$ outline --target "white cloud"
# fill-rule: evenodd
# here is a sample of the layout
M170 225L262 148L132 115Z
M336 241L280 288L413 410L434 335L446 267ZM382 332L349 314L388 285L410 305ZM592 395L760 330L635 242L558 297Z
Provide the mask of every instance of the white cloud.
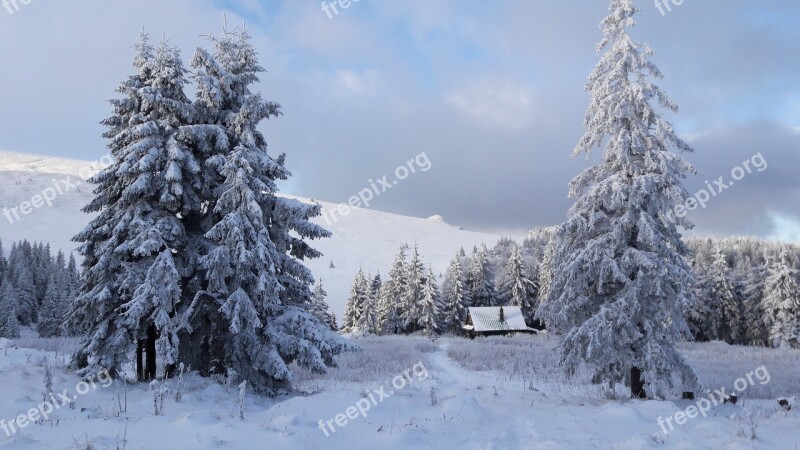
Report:
M357 71L349 69L335 71L334 78L334 82L332 86L334 96L340 97L352 94L359 95L368 95L380 92L383 88L384 83L377 69L370 69L362 71Z
M769 216L774 226L774 230L768 238L774 240L795 243L800 243L800 222L787 216L775 213L770 213Z
M526 127L532 119L532 98L528 90L509 80L499 81L493 81L476 83L465 89L446 96L445 101L458 112L470 118L476 122L513 129L518 129Z

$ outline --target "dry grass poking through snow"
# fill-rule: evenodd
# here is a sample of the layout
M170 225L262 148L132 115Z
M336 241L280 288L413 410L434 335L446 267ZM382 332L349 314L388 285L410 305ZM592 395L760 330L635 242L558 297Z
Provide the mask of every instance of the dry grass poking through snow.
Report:
M507 380L520 381L526 381L534 377L543 381L548 381L557 375L555 370L558 363L558 339L545 335L539 336L519 335L511 337L493 337L479 338L472 340L462 339L454 340L448 350L448 356L466 369L479 372L496 371Z
M347 390L354 385L373 384L382 382L404 372L420 362L428 365L425 354L438 350L438 346L427 338L414 336L371 336L353 339L354 343L361 347L361 351L344 353L336 358L338 367L330 369L325 374L317 374L293 364L292 370L295 375L292 386L303 392L315 392L323 390Z
M536 390L545 394L566 398L572 397L599 401L609 398L625 398L625 389L618 388L611 394L601 387L588 382L588 376L580 370L573 379L567 379L558 367L559 357L559 337L544 334L535 336L529 335L520 335L509 337L499 336L473 339L454 339L448 349L448 357L467 370L479 372L493 372L498 379L525 390Z
M727 387L727 392L731 392L735 381L764 365L769 373L770 382L762 385L756 376L752 376L755 384L749 386L741 395L742 398L758 399L775 399L779 397L800 396L800 350L734 346L721 342L709 343L682 343L679 348L695 369L704 387L712 390Z
M559 338L551 335L537 336L522 335L513 337L490 337L471 340L453 340L447 355L465 369L480 372L494 372L504 380L522 382L526 388L533 386L540 390L563 394L580 394L592 399L599 399L606 395L598 387L589 385L587 377L580 375L568 381L558 368L559 353L558 348ZM758 399L773 399L796 396L800 399L800 350L758 348L754 347L734 346L719 342L707 343L683 343L679 347L697 372L703 386L713 390L727 387L726 392L731 392L735 381L765 365L770 375L770 383L763 384L753 375L754 382L741 394L741 398ZM630 395L623 387L617 386L614 398L626 398Z

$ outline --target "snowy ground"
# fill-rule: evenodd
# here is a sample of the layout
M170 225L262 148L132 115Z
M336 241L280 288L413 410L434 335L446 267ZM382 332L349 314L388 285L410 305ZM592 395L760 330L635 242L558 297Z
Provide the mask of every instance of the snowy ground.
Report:
M236 387L226 388L223 380L214 381L188 375L181 403L174 400L175 382L165 404L165 416L153 415L153 396L146 385L127 385L119 384L97 379L93 389L62 368L73 343L25 338L0 346L0 374L6 387L0 402L0 419L10 420L42 402L44 357L55 364L54 392L67 389L69 397L76 396L74 410L66 406L52 413L49 420L29 425L8 438L0 431L0 449L66 448L191 449L221 448L338 449L366 448L399 449L421 448L510 449L614 448L695 449L793 449L800 448L800 410L782 411L774 397L798 395L800 353L730 347L717 343L692 345L685 350L711 388L725 387L754 369L752 361L765 362L772 379L747 390L737 405L721 405L664 435L656 422L694 404L690 401L639 401L603 399L594 386L566 384L553 368L555 340L543 337L477 339L441 338L435 343L425 338L387 337L358 340L364 351L340 357L340 367L322 376L297 370L296 386L302 393L273 401L247 394L244 420L240 420ZM752 359L732 357L738 353ZM711 369L722 365L724 372ZM751 438L754 423L756 439Z

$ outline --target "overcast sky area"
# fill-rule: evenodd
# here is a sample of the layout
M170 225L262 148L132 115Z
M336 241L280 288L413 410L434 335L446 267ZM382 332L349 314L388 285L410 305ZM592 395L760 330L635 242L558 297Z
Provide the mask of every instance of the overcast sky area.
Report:
M268 71L258 89L283 106L283 116L262 125L273 154L285 153L294 178L281 186L285 192L340 203L386 174L393 179L395 168L425 151L432 168L412 175L373 201L374 209L422 217L441 214L449 223L480 231L513 232L562 222L571 203L566 196L568 181L594 161L570 156L582 132L582 122L590 99L582 88L599 58L594 49L601 36L598 24L607 11L607 0L361 0L329 16L317 0L92 0L70 1L32 0L25 6L18 0L19 10L0 9L0 149L94 161L106 152L99 122L111 112L106 100L114 96L117 85L131 74L132 46L142 28L158 41L164 36L183 51L187 67L195 48L206 44L202 35L221 32L224 13L230 25L246 23ZM662 15L651 0L643 0L633 37L650 45L665 79L659 83L680 107L678 114L665 115L697 152L686 156L702 174L686 181L689 192L697 192L706 180L729 179L732 170L760 151L769 166L762 172L754 171L708 202L708 207L690 214L697 235L747 234L800 241L800 75L800 2L793 0L687 0Z

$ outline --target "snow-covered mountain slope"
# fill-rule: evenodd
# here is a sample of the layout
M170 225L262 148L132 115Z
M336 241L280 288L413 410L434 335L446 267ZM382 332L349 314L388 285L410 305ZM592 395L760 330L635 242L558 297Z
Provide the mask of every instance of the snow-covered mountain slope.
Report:
M332 238L313 242L314 247L323 252L325 257L307 263L317 277L323 281L332 310L341 318L354 273L361 267L366 271L379 271L384 278L401 242L418 243L423 259L432 265L437 274L443 274L449 261L463 245L469 252L473 245L483 242L492 247L499 236L461 230L447 223L439 216L423 219L364 209L352 209L344 216L333 212L338 204L320 202L328 213L329 220L320 217L316 221L334 233ZM52 247L72 251L77 246L70 240L89 220L90 216L79 211L92 199L92 186L82 180L101 167L102 162L89 162L18 153L0 152L0 238L7 246L13 241L24 239L49 242ZM332 260L336 268L329 268Z

